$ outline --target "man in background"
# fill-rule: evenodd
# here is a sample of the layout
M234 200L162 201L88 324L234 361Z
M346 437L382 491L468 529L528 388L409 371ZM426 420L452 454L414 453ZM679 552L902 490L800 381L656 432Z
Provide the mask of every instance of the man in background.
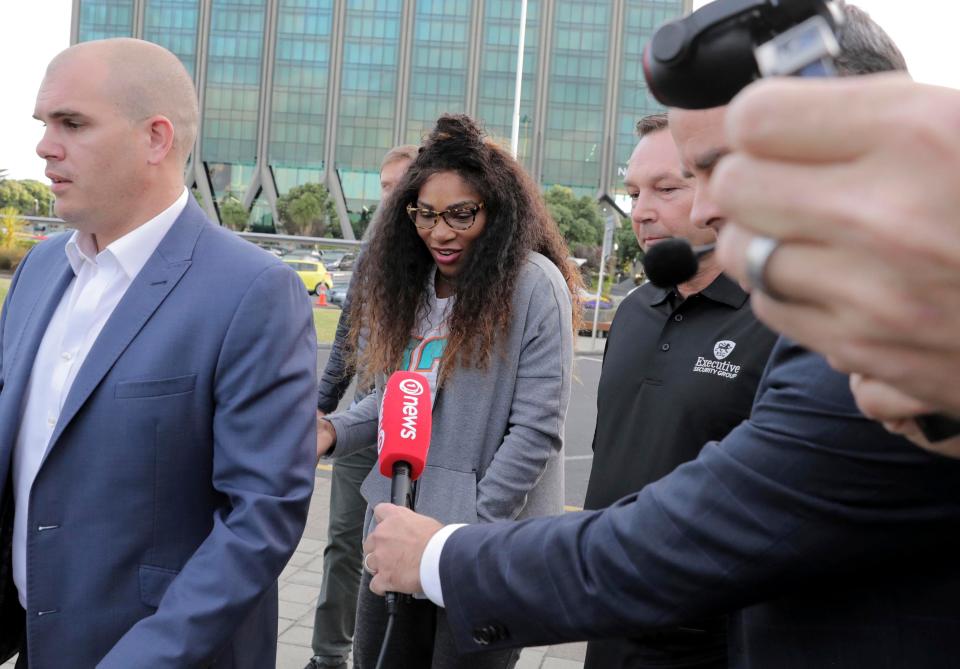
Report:
M594 456L584 508L601 509L663 477L698 455L705 443L722 438L749 415L760 377L776 336L752 316L747 292L722 273L713 253L701 258L697 274L684 284L661 289L648 282L630 293L618 307L607 341L597 397L597 425L593 443ZM681 238L696 246L716 242L716 216L690 217L695 191L691 176L684 174L666 114L654 114L637 122L639 141L628 162L624 183L631 200L631 219L635 235L644 252L666 239ZM719 669L727 666L726 617L719 616L633 638L589 642L586 657L586 669L692 668Z
M361 547L362 529L367 503L360 492L360 486L377 460L377 451L372 447L335 461L332 474L327 545L324 550L321 589L315 612L312 644L313 656L304 669L323 667L346 668L353 638L362 556ZM351 295L348 289L327 364L321 376L318 390L317 411L318 418L334 411L348 388L354 375L354 370L350 368L345 346L349 330ZM418 149L413 145L400 145L389 150L382 159L380 171L380 209L415 157ZM376 214L364 234L365 240L373 233L379 218ZM367 392L359 389L354 398L357 403ZM357 261L353 267L361 267Z

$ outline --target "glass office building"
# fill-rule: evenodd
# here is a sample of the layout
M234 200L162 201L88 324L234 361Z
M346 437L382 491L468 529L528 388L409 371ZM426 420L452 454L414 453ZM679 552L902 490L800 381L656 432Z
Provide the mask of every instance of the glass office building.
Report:
M349 219L378 201L380 157L395 144L419 142L443 112L465 112L480 119L490 134L509 144L513 117L521 0L74 0L72 42L131 35L159 43L177 54L197 82L203 120L188 173L213 215L214 202L233 195L250 208L252 220L276 215L276 200L292 187L309 182L323 183L335 198L343 236L352 237ZM640 61L643 47L657 26L690 10L693 0L528 0L520 109L518 158L545 187L561 183L579 194L622 203L624 166L635 142L634 127L637 118L660 109L645 88Z

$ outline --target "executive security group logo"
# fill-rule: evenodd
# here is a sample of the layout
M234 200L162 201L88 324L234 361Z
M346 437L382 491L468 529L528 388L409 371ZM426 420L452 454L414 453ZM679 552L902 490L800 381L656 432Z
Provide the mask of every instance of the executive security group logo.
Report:
M722 340L715 343L713 350L714 356L717 360L722 360L729 356L736 346L736 343L730 340Z
M736 347L736 342L729 340L720 340L715 343L713 349L714 361L699 355L692 371L696 373L700 373L713 375L731 380L737 378L741 369L741 365L737 365L724 361L733 351Z

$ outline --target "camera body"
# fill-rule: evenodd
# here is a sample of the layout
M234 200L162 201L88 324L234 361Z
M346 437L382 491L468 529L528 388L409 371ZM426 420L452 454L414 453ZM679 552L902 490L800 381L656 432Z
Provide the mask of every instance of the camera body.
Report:
M800 74L806 76L830 76L832 72L831 59L840 52L835 32L843 22L843 11L834 0L716 0L684 18L661 26L645 49L643 59L644 74L651 93L665 106L692 109L701 109L725 105L745 86L759 77Z

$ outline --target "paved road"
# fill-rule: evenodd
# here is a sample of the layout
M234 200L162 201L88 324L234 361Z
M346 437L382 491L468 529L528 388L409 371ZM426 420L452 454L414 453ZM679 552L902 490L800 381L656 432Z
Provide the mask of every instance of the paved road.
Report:
M565 443L565 501L568 506L582 507L592 462L592 443L597 411L597 387L600 373L602 350L592 351L589 338L580 337L580 347L583 352L576 354L570 404L566 420Z

